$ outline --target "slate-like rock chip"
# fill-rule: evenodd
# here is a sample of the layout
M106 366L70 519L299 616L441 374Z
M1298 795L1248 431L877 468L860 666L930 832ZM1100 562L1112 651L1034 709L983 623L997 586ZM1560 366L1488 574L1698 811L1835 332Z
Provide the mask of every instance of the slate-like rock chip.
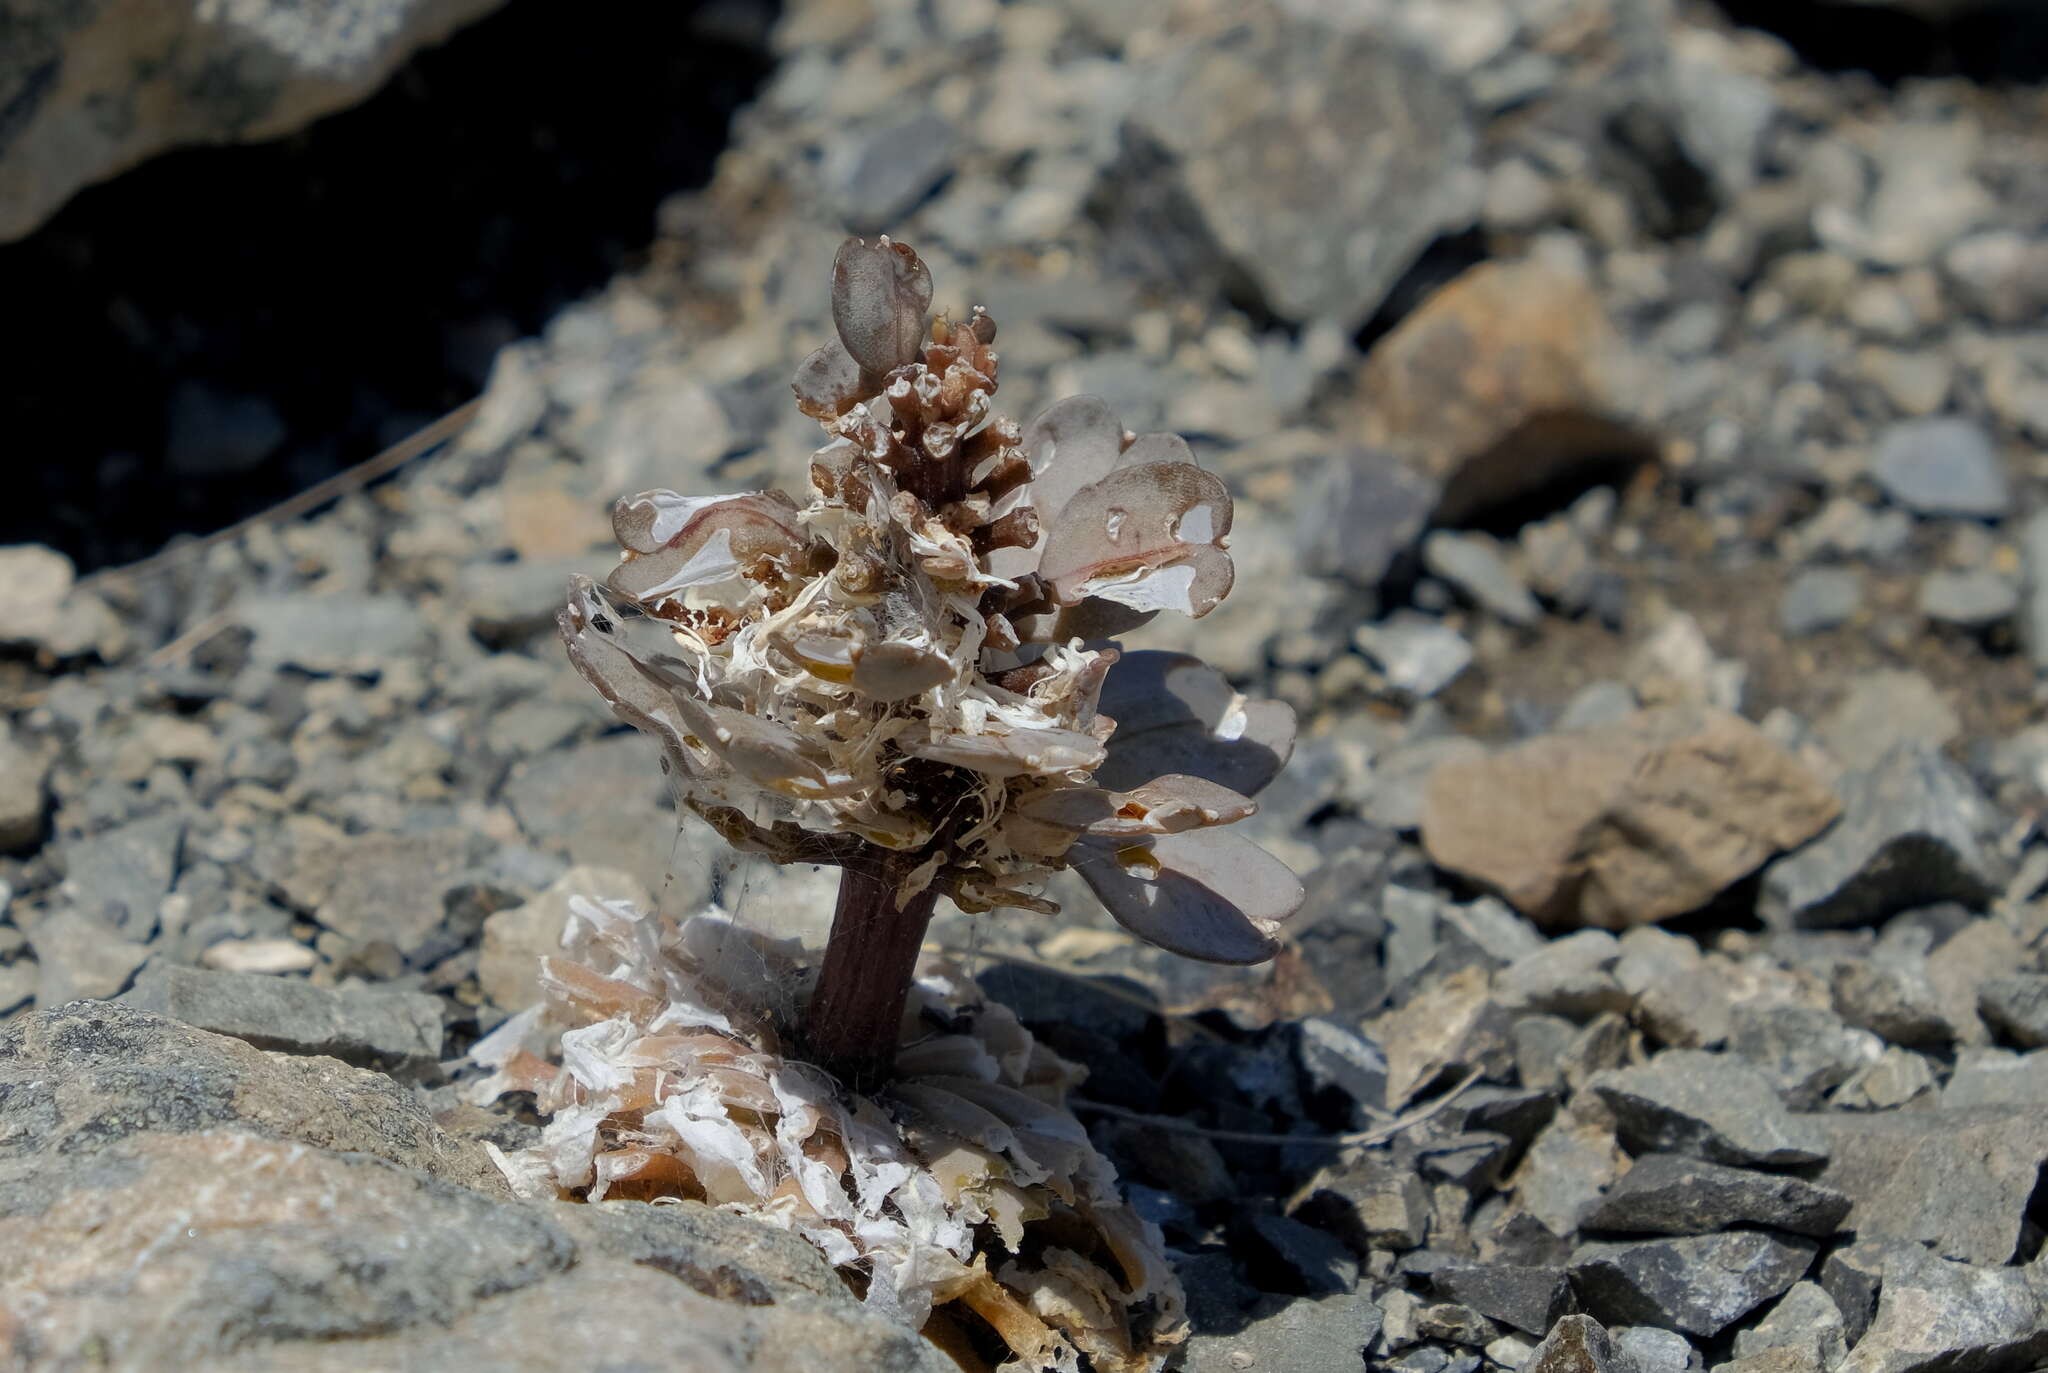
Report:
M2048 1156L2048 1115L2037 1109L1987 1106L1952 1110L1833 1113L1801 1118L1826 1132L1831 1157L1818 1182L1852 1197L1854 1204L1845 1224L1861 1237L1888 1236L1924 1243L1940 1256L1983 1265L2012 1263L2023 1233L2028 1205Z
M1557 1320L1571 1311L1572 1297L1567 1271L1561 1267L1497 1264L1448 1266L1437 1271L1430 1278L1437 1292L1487 1317L1539 1337L1548 1333Z
M1698 1335L1713 1336L1766 1301L1785 1291L1806 1274L1819 1247L1811 1240L1756 1231L1737 1231L1713 1235L1585 1245L1574 1254L1570 1272L1583 1307L1610 1323L1650 1324Z
M1583 1219L1585 1229L1640 1234L1699 1235L1738 1225L1757 1225L1818 1238L1833 1235L1853 1205L1850 1196L1796 1177L1725 1166L1686 1156L1659 1153L1643 1155Z
M146 971L124 1001L141 1009L159 1012L197 1028L239 1039L261 1048L301 1054L325 1054L360 1066L421 1067L440 1058L442 1046L442 1001L436 996L401 989L358 985L331 987L260 974L161 966Z
M1588 1085L1614 1112L1622 1141L1635 1151L1655 1150L1693 1153L1722 1163L1784 1166L1819 1162L1828 1156L1827 1136L1814 1122L1787 1111L1767 1081L1753 1069L1725 1057L1697 1050L1672 1050L1644 1065L1596 1074Z
M2037 1266L1982 1268L1940 1258L1916 1246L1900 1246L1885 1263L1876 1316L1838 1373L1919 1373L1955 1369L2032 1369L2048 1357L2048 1275Z

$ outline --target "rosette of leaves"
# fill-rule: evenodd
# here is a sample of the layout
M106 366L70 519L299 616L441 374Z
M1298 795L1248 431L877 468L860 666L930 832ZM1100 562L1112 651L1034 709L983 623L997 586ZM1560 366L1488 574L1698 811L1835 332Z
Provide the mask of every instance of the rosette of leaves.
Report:
M1186 655L1124 651L1117 639L1163 610L1201 617L1231 590L1231 494L1175 434L1130 434L1099 397L1070 397L1022 427L996 411L996 325L984 310L932 319L930 272L910 247L848 239L832 264L834 338L801 363L794 384L797 406L825 429L802 501L775 490L695 497L655 490L620 499L613 518L623 557L603 583L578 578L558 622L572 660L621 717L657 740L677 800L737 847L782 862L832 863L843 870L839 904L804 1031L811 1054L850 1082L876 1081L895 1052L919 944L938 895L967 910L1056 911L1041 886L1054 869L1076 870L1114 918L1139 936L1190 958L1251 964L1269 957L1302 889L1285 866L1231 830L1290 755L1295 721L1284 704L1244 698L1216 671Z
M1082 1072L1038 1043L1007 1009L986 1001L964 971L941 963L927 968L909 993L918 1032L904 1044L891 1083L874 1096L846 1093L822 1070L786 1056L782 1030L768 1010L803 973L800 950L701 915L680 927L625 902L572 897L562 956L542 960L543 1003L496 1030L471 1055L493 1071L466 1093L476 1103L527 1091L550 1120L535 1146L493 1158L521 1196L697 1202L730 1208L798 1233L820 1250L877 1311L923 1331L970 1369L1001 1366L1078 1373L1083 1355L1096 1373L1150 1373L1185 1336L1184 1298L1157 1231L1120 1200L1113 1171L1064 1102Z

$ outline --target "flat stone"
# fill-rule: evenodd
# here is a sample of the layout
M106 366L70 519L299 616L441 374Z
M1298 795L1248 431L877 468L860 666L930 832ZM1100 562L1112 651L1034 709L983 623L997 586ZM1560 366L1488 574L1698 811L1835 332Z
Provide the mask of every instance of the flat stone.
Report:
M869 234L890 229L927 198L952 169L959 152L959 139L953 123L928 110L902 120L826 144L830 152L823 170L828 193L842 222L854 233Z
M1508 1040L1509 1016L1489 994L1485 970L1475 966L1463 968L1426 988L1405 1005L1373 1021L1368 1028L1371 1037L1384 1048L1388 1062L1387 1103L1390 1109L1401 1109L1416 1095L1456 1072L1480 1066L1490 1073L1504 1071L1513 1059Z
M183 814L169 812L126 823L117 828L58 845L66 870L65 888L78 908L103 918L133 940L146 941L156 928L159 907L175 879L187 821Z
M2021 1238L2028 1204L2048 1156L2048 1117L2036 1108L1984 1106L1975 1108L1827 1114L1801 1118L1826 1134L1830 1158L1817 1181L1852 1198L1854 1204L1845 1224L1862 1238L1887 1236L1924 1243L1940 1256L1983 1265L2012 1263Z
M1185 1373L1241 1373L1248 1369L1283 1369L1305 1373L1354 1373L1363 1366L1367 1348L1381 1331L1381 1313L1366 1294L1353 1292L1320 1298L1287 1301L1269 1314L1254 1316L1238 1331L1210 1334L1197 1333L1186 1344Z
M1818 1281L1835 1305L1842 1319L1846 1341L1852 1348L1861 1340L1875 1314L1884 1269L1894 1251L1905 1247L1920 1248L1909 1241L1886 1238L1861 1239L1834 1247L1821 1264Z
M2009 579L1993 571L1980 569L1963 571L1943 569L1928 574L1921 582L1917 602L1920 613L1930 620L1969 629L1983 629L2010 619L2019 610L2020 589Z
M313 910L314 919L358 948L386 944L405 957L430 947L447 914L447 896L473 869L478 844L467 834L451 830L409 835L375 833L343 837L328 857L333 865L333 879Z
M1482 758L1448 761L1431 772L1425 789L1422 823L1424 844L1435 863L1496 889L1520 911L1543 924L1587 924L1618 929L1698 909L1775 853L1802 843L1826 827L1839 811L1834 795L1806 767L1737 716L1703 706L1676 705L1637 713L1619 722L1572 734L1544 736Z
M1494 994L1511 1012L1536 1011L1582 1020L1606 1011L1627 1011L1633 1003L1611 971L1621 952L1616 938L1606 930L1581 930L1551 941L1515 960L1495 976Z
M1929 746L1909 745L1896 748L1868 768L1842 778L1843 816L1828 832L1804 848L1773 863L1765 871L1758 910L1777 928L1813 928L1872 923L1901 911L1948 900L1979 910L2001 890L2011 867L1994 846L2003 822L1962 769Z
M1377 1044L1344 1024L1322 1017L1311 1017L1299 1026L1295 1056L1313 1089L1339 1092L1357 1106L1372 1111L1384 1110L1388 1067L1386 1056Z
M1473 660L1473 647L1462 635L1433 619L1403 612L1379 624L1361 626L1354 632L1353 641L1360 651L1379 668L1391 688L1402 695L1417 699L1432 697L1456 679Z
M262 1048L297 1054L325 1054L360 1066L419 1068L439 1060L442 1048L442 1004L439 998L423 993L365 985L331 987L259 974L158 966L146 972L123 999L127 1004L163 1014L200 1029L233 1037Z
M1430 1279L1437 1292L1493 1320L1540 1337L1547 1334L1558 1319L1569 1312L1573 1301L1566 1270L1561 1267L1501 1264L1453 1265L1437 1270Z
M1617 1326L1612 1333L1617 1347L1634 1362L1638 1373L1703 1373L1705 1366L1701 1355L1691 1342L1677 1332L1642 1326Z
M1879 438L1871 463L1871 475L1894 502L1920 515L1949 515L1997 519L2010 512L2011 493L2004 469L1984 430L1973 421L1952 416L1896 423Z
M1733 999L1720 962L1709 962L1692 939L1651 926L1638 926L1623 933L1618 944L1619 955L1611 974L1630 1002L1629 1012L1644 1031L1671 1048L1704 1048L1722 1044L1732 1031Z
M2018 1267L1970 1267L1909 1246L1894 1250L1885 1263L1876 1317L1840 1368L1840 1373L1925 1373L1953 1369L2025 1369L2038 1366L2048 1355L2048 1280L2037 1265Z
M1923 960L1875 958L1843 962L1836 968L1832 989L1835 1009L1846 1023L1869 1030L1896 1046L1944 1047L1956 1037Z
M44 836L47 786L54 755L50 750L32 747L19 740L4 724L0 724L0 852L17 852L33 849Z
M112 660L126 644L128 635L105 602L76 584L75 566L65 554L39 545L0 546L0 627L0 644L29 647L60 659L74 658L96 650L103 659Z
M46 914L27 935L40 972L36 992L38 1006L55 1006L81 998L108 998L121 991L150 955L146 945L124 938L117 926L99 914L67 905Z
M1682 1155L1652 1152L1641 1156L1582 1219L1588 1230L1673 1235L1700 1235L1739 1225L1757 1225L1822 1239L1835 1234L1852 1205L1849 1195L1793 1176L1725 1166Z
M1300 1211L1322 1227L1345 1237L1360 1253L1375 1249L1402 1252L1420 1247L1426 1237L1431 1208L1428 1193L1420 1178L1411 1171L1391 1167L1381 1159L1366 1156L1323 1169L1306 1190L1309 1197Z
M1536 1138L1507 1183L1519 1207L1556 1235L1571 1235L1578 1229L1585 1214L1626 1169L1629 1161L1617 1144L1612 1123L1596 1103L1583 1103L1580 1096L1569 1099L1564 1110Z
M1540 623L1543 611L1526 585L1510 567L1497 541L1484 533L1435 530L1423 541L1423 564L1430 573L1448 583L1483 610L1510 624L1526 627Z
M231 608L236 620L254 634L249 650L251 666L265 674L287 666L320 675L378 672L398 660L426 658L434 650L433 628L412 601L403 597L337 593L325 596L281 595L245 595Z
M1985 1020L2014 1042L2026 1048L2037 1048L2048 1044L2048 974L2027 973L1994 978L1982 983L1978 990L1978 1007Z
M1358 1284L1359 1272L1357 1258L1338 1236L1288 1217L1262 1212L1251 1212L1238 1229L1238 1249L1255 1281L1262 1289L1319 1297L1352 1292Z
M1838 627L1852 620L1862 606L1863 590L1861 574L1853 568L1828 566L1803 569L1790 580L1780 600L1778 615L1780 628L1789 637L1802 637Z
M1806 1273L1819 1247L1812 1240L1775 1236L1761 1231L1737 1231L1713 1235L1582 1246L1573 1256L1572 1276L1581 1299L1594 1315L1613 1323L1650 1324L1703 1336L1715 1335L1766 1301L1787 1290Z
M1827 1136L1813 1121L1788 1112L1767 1080L1754 1069L1723 1056L1695 1050L1671 1050L1644 1065L1597 1074L1588 1085L1614 1111L1621 1139L1637 1152L1648 1150L1691 1152L1722 1163L1787 1166L1821 1161L1828 1156Z
M611 869L632 875L650 889L661 887L676 839L677 819L668 799L656 749L637 734L615 734L530 758L514 766L502 792L532 843L544 849L565 853L573 863Z
M1960 1052L1953 1070L1939 1097L1943 1109L1958 1109L1975 1106L2048 1107L2048 1049L2016 1054L2001 1050L1976 1049Z

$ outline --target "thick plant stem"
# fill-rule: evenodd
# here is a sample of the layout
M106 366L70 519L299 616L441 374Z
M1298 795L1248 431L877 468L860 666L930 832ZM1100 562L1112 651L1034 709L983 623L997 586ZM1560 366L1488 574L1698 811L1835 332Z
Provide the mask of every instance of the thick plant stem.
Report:
M888 1075L898 1046L901 1021L922 939L933 913L937 892L929 887L898 909L895 895L903 870L894 862L882 862L871 868L843 867L834 919L807 1019L806 1039L819 1064L859 1091L870 1088Z

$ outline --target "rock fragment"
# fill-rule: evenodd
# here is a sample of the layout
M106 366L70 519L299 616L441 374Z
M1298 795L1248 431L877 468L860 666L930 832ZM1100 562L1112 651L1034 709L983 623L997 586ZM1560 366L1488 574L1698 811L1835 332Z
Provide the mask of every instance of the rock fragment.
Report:
M2028 1204L2048 1156L2048 1117L2029 1107L1982 1106L1964 1109L1885 1111L1867 1114L1836 1112L1801 1118L1825 1133L1830 1160L1817 1179L1821 1185L1848 1195L1855 1203L1845 1224L1862 1238L1891 1237L1925 1244L1942 1257L1983 1265L2012 1263L2020 1244Z
M1778 851L1796 846L1820 831L1837 815L1837 801L1816 776L1738 717L1705 707L1671 705L1576 734L1544 736L1484 758L1446 762L1431 772L1424 795L1423 840L1434 862L1497 889L1518 909L1545 925L1588 924L1615 929L1655 921L1698 908Z
M1730 1167L1676 1154L1650 1153L1637 1158L1630 1169L1582 1219L1588 1230L1694 1236L1741 1225L1760 1226L1821 1239L1834 1235L1853 1205L1850 1196L1795 1176Z
M361 985L330 987L265 975L165 966L149 970L123 999L128 1004L172 1017L196 1028L239 1039L261 1048L299 1054L323 1054L363 1067L422 1068L440 1059L442 1047L442 1002L424 993Z
M1953 1368L2031 1368L2048 1358L2048 1281L2036 1265L1984 1268L1944 1259L1913 1245L1894 1249L1885 1263L1876 1316L1841 1368L1842 1373L1924 1373Z
M1919 515L1946 515L1997 519L2010 512L2011 495L2004 469L1983 428L1968 419L1944 417L1896 423L1880 438L1871 461L1871 474L1892 500Z
M1588 1085L1615 1113L1620 1138L1635 1151L1664 1150L1695 1153L1721 1163L1785 1166L1820 1162L1829 1156L1828 1136L1812 1121L1787 1111L1766 1080L1756 1071L1726 1057L1696 1050L1671 1050L1640 1066L1597 1074Z
M1733 1231L1714 1235L1582 1246L1573 1256L1572 1273L1576 1290L1593 1315L1614 1323L1647 1324L1704 1336L1716 1335L1756 1307L1787 1290L1806 1273L1819 1247L1811 1240L1773 1235L1763 1231Z

